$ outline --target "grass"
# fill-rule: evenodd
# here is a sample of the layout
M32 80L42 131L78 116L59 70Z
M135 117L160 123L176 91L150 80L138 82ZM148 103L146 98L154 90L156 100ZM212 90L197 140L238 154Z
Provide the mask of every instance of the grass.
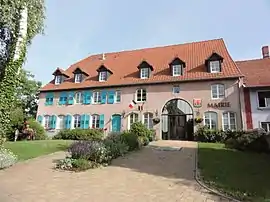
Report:
M21 161L29 159L59 151L64 150L66 150L71 143L73 141L63 140L41 140L37 141L25 141L11 142L7 142L3 145L7 148L11 150L14 154L18 155L19 161Z
M264 154L237 151L225 148L223 144L209 143L199 143L199 163L198 165L200 169L202 180L207 184L216 189L232 196L240 200L259 202L265 202L270 201L270 155Z

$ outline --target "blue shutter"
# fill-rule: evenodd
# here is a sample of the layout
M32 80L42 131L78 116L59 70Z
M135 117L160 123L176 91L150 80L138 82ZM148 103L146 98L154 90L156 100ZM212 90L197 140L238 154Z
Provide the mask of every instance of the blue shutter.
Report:
M42 124L43 118L44 117L40 115L37 117L37 121L41 124Z
M51 93L50 96L50 100L49 105L53 105L54 95L54 93Z
M108 99L107 103L109 104L113 104L115 99L115 91L109 91L108 94Z
M71 115L66 115L65 120L65 127L66 129L70 129L71 127Z
M68 95L68 104L72 105L73 103L74 105L74 92L69 92Z
M85 115L81 115L81 121L80 128L84 129L85 127Z
M101 104L106 104L106 99L107 101L106 97L107 99L107 91L101 91Z
M84 94L83 100L83 104L90 104L91 102L92 93L89 91L84 91L83 95Z
M85 114L87 115L85 115L84 128L87 129L89 128L90 115Z
M56 127L56 116L54 115L50 117L50 128L55 129Z
M87 92L89 93L88 99L87 97L86 100L87 98L87 103L91 104L92 102L92 93L93 95L92 91Z
M66 103L67 99L67 93L66 92L62 92L61 94L60 92L59 105L65 105L67 102Z
M51 105L53 105L53 97L54 97L53 93L46 93L46 99L45 104L46 106Z
M100 118L100 127L99 125L100 128L104 128L104 114L101 114L99 118Z

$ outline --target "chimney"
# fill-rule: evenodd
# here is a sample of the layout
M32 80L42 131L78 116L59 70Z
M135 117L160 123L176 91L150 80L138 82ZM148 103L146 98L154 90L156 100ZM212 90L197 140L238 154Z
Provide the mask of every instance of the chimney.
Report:
M105 60L106 59L105 54L104 52L102 55L102 60Z
M262 49L262 54L263 58L269 58L269 46L263 46Z

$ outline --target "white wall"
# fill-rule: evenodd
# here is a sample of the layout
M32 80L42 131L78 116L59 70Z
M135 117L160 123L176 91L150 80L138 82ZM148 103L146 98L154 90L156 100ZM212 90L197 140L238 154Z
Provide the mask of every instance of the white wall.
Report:
M270 122L270 109L259 109L257 94L257 91L262 90L270 90L270 88L266 89L262 89L256 88L258 89L250 89L250 96L251 106L252 116L253 128L257 128L261 127L260 124L260 122Z

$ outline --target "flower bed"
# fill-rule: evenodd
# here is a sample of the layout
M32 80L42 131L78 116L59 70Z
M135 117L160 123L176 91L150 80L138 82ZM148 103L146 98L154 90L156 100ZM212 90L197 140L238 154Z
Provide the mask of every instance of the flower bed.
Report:
M0 147L0 169L3 169L9 167L13 165L17 162L18 159L16 155L14 154L9 150L1 146Z

